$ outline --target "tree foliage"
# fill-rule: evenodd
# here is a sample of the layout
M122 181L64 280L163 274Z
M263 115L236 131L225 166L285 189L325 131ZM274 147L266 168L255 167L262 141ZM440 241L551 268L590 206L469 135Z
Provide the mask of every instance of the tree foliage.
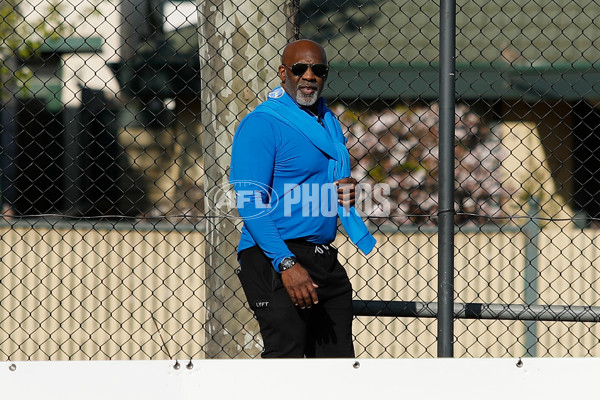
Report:
M0 92L3 100L16 94L16 92L25 90L33 75L31 70L26 65L28 60L37 56L37 50L47 41L66 37L73 33L75 27L68 22L64 12L65 4L59 0L49 2L47 8L41 10L37 9L36 15L23 16L19 8L18 1L12 0L0 0L0 81L7 90Z

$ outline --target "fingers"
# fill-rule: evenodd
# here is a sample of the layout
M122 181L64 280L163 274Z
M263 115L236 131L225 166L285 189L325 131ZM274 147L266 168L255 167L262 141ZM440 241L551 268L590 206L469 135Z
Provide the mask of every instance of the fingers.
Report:
M298 306L302 309L306 308L310 308L313 304L311 295L307 289L307 288L303 287L299 289L300 296L296 299L298 299Z
M291 268L283 272L282 273L282 281L294 305L304 309L305 308L309 308L313 305L318 303L318 298L316 290L318 286L313 282L308 272L298 263Z
M311 308L313 305L318 304L318 297L315 289L316 285L312 282L308 285L303 285L295 290L295 297L297 302L293 303L302 309L307 308Z
M313 283L312 287L312 291L309 292L311 296L312 305L313 304L318 304L319 300L318 299L317 293L315 289L319 286Z
M357 183L354 178L348 177L335 181L334 183L337 187L338 199L338 203L344 207L349 208L355 205L356 199L356 187Z
M348 189L344 187L339 187L338 190L338 204L339 204L346 208L349 208L355 205L356 199L356 195L355 190L353 187L352 189Z
M310 291L305 288L299 288L288 291L288 293L294 305L300 307L301 309L310 308L315 304L318 304L318 298L315 291Z

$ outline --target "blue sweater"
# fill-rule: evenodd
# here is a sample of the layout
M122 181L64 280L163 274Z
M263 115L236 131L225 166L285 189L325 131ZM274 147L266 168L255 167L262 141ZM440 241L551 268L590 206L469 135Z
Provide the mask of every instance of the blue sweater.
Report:
M238 252L257 244L271 260L276 271L282 259L293 255L283 240L301 238L313 243L328 244L335 240L338 213L343 210L337 204L337 193L332 181L349 175L349 159L338 121L321 98L319 106L319 115L324 125L319 124L316 117L301 109L280 87L270 93L268 100L243 119L238 128L233 141L230 180L237 194L237 208L244 221ZM360 219L351 224L344 224L350 236L364 252L369 253L375 242ZM349 217L346 211L339 213L343 223ZM332 162L340 159L345 152L345 162ZM351 217L358 217L353 207ZM363 226L355 230L357 223Z

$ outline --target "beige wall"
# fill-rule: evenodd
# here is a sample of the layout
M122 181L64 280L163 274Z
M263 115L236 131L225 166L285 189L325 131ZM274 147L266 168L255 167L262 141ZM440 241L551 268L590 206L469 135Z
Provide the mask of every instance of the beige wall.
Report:
M0 358L13 360L34 359L161 359L168 358L162 344L164 339L168 353L175 358L202 357L204 309L203 301L205 297L202 281L202 234L198 232L153 232L86 230L37 229L21 228L9 230L2 227L0 244L2 280L0 287ZM154 320L160 329L159 335Z
M542 213L559 219L572 214L574 186L573 173L576 167L574 163L573 122L573 106L566 102L536 102L534 106L521 100L510 103L505 103L501 113L504 122L499 126L502 144L509 156L502 163L505 179L509 181L502 185L507 189L511 186L518 191L512 198L525 203L527 195L537 196L543 207ZM520 212L519 205L511 211Z
M163 340L172 359L203 358L205 309L203 235L200 231L163 231L37 228L10 228L5 225L0 228L0 357L11 360L118 359L169 359L163 348ZM415 233L377 234L378 250L368 257L363 256L340 235L338 243L342 262L346 262L358 298L436 302L437 234ZM526 236L517 230L504 234L465 233L456 235L455 284L457 302L523 303ZM544 228L537 245L542 251L537 261L541 276L536 285L541 294L539 304L600 305L600 273L594 265L600 254L599 231ZM356 348L358 357L436 357L436 319L358 317L355 321ZM457 320L455 324L455 357L519 357L525 355L524 344L525 323L517 321L491 321ZM538 323L535 327L540 340L536 350L539 356L599 356L600 326L588 323ZM242 318L246 310L237 310L232 317ZM249 337L247 343L261 339ZM159 335L152 314L159 327Z

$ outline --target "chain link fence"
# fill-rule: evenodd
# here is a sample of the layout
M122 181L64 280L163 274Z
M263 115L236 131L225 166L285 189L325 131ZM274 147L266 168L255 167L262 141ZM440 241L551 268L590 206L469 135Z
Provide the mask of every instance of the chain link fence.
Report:
M346 132L355 178L362 184L358 206L379 242L374 252L365 258L340 231L336 243L355 290L354 346L358 357L436 357L440 170L440 108L439 103L440 3L417 0L268 0L188 1L162 0L82 1L0 0L0 105L2 219L0 223L0 358L8 360L233 358L260 356L261 339L236 276L236 248L241 220L233 213L227 181L232 135L240 119L264 99L269 88L277 86L276 72L282 47L293 38L310 38L325 45L331 67L325 94ZM597 0L478 1L456 2L456 69L454 223L454 355L458 357L600 356L600 270L600 178L600 138L600 51L596 43L600 6Z

